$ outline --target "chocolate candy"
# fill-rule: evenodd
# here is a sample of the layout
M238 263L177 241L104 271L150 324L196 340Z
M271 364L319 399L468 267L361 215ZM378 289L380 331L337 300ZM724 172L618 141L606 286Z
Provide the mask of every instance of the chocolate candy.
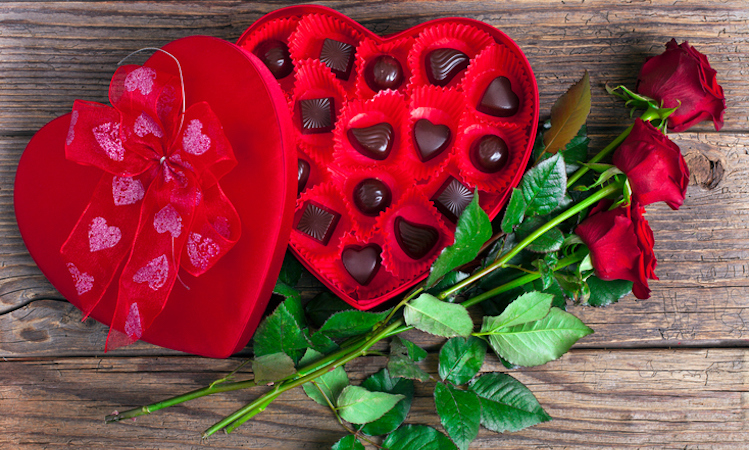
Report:
M396 239L399 245L406 255L415 260L423 259L437 244L439 240L439 231L432 226L413 223L401 217L396 217L394 222L395 234Z
M320 98L304 100L300 100L299 104L301 123L301 130L302 134L312 134L329 132L333 129L335 120L334 101L333 97Z
M347 131L347 135L350 142L355 149L362 154L375 160L383 160L387 158L392 148L393 142L393 127L388 123L382 122L369 127L359 128L351 128Z
M487 87L483 94L479 104L477 105L476 109L483 113L499 117L509 117L517 113L520 104L518 96L513 92L510 80L502 75L493 80Z
M399 61L394 57L387 55L380 55L367 64L364 71L364 78L366 83L373 91L377 92L388 89L396 90L403 83L404 79L402 67Z
M332 39L326 38L323 43L320 55L320 60L333 71L337 78L345 80L349 79L350 73L353 66L354 58L354 46L338 41Z
M449 84L450 82L457 74L466 69L469 63L469 57L465 54L457 50L448 48L443 48L431 51L426 56L426 74L428 81L432 84L443 87Z
M506 164L509 158L509 150L505 141L496 135L486 135L473 142L469 151L469 156L472 163L479 171L487 173L495 173L502 169Z
M293 65L287 44L281 41L273 39L269 39L260 43L253 51L253 52L269 69L276 79L282 79L289 75L293 69Z
M353 194L354 203L359 210L364 214L370 216L376 216L390 206L392 199L392 195L390 190L387 185L378 179L370 178L362 181L355 186Z
M308 181L310 172L310 166L308 162L302 159L298 159L298 194L303 191Z
M381 248L375 244L371 244L363 247L353 246L346 247L341 254L341 260L344 267L356 282L364 286L368 285L376 275L381 265Z
M449 146L451 137L451 132L448 126L444 125L436 125L427 119L419 119L414 126L414 139L418 155L423 163L437 156Z
M341 216L337 213L319 204L309 201L305 206L301 217L296 227L296 229L323 245L327 245Z
M437 192L432 200L438 210L452 222L457 223L459 216L473 199L474 194L472 190L460 183L457 179L450 177Z

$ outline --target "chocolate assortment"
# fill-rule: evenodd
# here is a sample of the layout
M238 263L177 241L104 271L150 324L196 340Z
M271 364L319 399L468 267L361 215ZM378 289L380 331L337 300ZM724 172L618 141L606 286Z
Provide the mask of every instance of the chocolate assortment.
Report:
M424 277L443 247L452 243L456 224L478 189L480 204L491 216L496 215L520 177L530 149L538 113L538 99L532 72L515 44L491 26L463 19L434 21L388 38L379 38L346 17L320 6L288 7L256 22L240 39L238 44L264 61L287 96L297 136L298 153L298 199L290 246L303 263L337 294L357 308L368 309L406 289Z

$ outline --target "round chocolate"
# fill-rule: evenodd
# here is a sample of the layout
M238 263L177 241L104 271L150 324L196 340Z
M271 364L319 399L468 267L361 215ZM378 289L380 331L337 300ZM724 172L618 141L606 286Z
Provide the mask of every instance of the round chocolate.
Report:
M310 172L310 164L306 161L302 159L298 159L298 194L302 192L306 186L309 178Z
M365 68L364 77L366 83L375 92L388 89L396 90L403 83L404 79L402 67L399 61L394 57L387 55L380 55L368 63Z
M356 207L364 214L370 216L376 216L390 206L392 199L392 195L390 190L386 184L377 179L370 178L362 181L354 188L353 196Z
M471 163L480 171L486 173L495 173L502 169L506 164L509 158L509 150L505 141L496 135L485 135L472 143L469 153Z
M287 44L281 41L273 39L269 39L260 43L253 52L269 69L276 79L281 79L289 75L293 69L293 65Z

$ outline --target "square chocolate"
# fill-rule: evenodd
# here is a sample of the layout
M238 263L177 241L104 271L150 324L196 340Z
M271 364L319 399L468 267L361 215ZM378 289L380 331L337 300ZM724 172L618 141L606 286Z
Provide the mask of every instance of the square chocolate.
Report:
M323 245L327 245L336 227L341 215L323 206L309 200L305 206L302 215L297 224L296 229Z
M354 59L354 46L338 41L332 39L326 38L323 43L320 55L320 60L330 68L338 79L348 80L353 66Z
M313 134L329 132L334 128L335 119L334 102L334 97L328 97L324 98L319 98L303 100L299 100L299 110L301 121L301 130L302 134Z
M459 181L453 177L449 177L432 199L435 206L444 216L454 223L457 223L459 216L473 199L475 193Z

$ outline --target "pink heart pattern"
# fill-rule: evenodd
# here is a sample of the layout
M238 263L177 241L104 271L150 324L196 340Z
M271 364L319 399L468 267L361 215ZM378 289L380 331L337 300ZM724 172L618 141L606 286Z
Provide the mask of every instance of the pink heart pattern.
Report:
M135 273L132 280L137 283L147 283L150 288L155 291L164 286L169 276L169 264L166 255L162 254L162 255L153 259Z
M97 142L111 160L120 162L124 160L124 156L125 150L119 136L119 131L120 129L119 124L108 122L95 127L92 131Z
M151 68L144 66L129 73L124 82L125 88L128 92L132 92L139 89L142 95L149 95L153 88L154 81L157 76L156 72Z
M106 219L102 217L95 217L89 226L88 236L89 238L89 247L91 252L94 252L114 247L120 241L122 234L120 228L113 226L108 226Z
M136 120L133 127L135 134L140 137L144 137L149 134L152 134L158 138L163 137L163 131L161 128L151 116L143 112Z
M182 218L174 207L170 203L155 214L153 225L156 231L161 234L168 232L176 239L181 235L182 227Z
M74 281L76 291L79 296L85 293L90 291L93 287L94 277L85 272L82 274L75 264L71 263L67 263L67 267Z
M189 153L197 156L201 155L210 149L211 143L211 139L206 135L202 133L203 124L197 119L192 119L188 125L183 138L183 146L185 151Z
M112 191L114 203L116 206L131 205L138 202L144 197L145 191L144 187L140 180L128 177L120 177L114 176L112 183Z
M210 237L204 237L198 233L191 233L188 239L187 246L187 253L191 263L198 269L205 270L209 265L210 261L218 255L220 251L219 247Z

